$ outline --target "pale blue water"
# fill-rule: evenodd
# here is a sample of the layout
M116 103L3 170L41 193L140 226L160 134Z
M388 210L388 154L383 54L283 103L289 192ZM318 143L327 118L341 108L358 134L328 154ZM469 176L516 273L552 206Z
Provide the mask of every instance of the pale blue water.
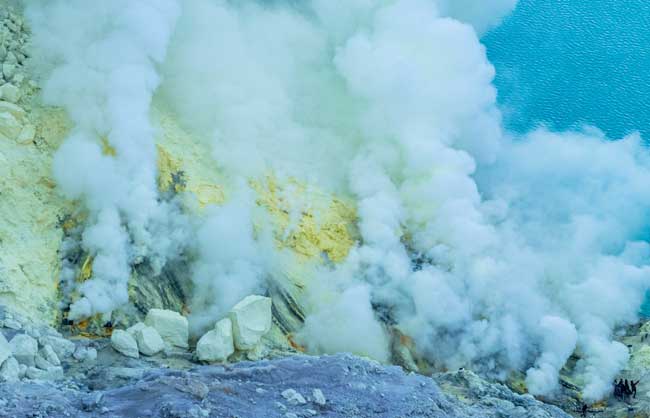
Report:
M650 137L650 0L520 0L517 9L500 26L483 37L489 58L496 68L496 84L506 124L511 130L522 133L542 124L554 130L568 130L585 124L596 125L611 138L618 138L633 131L639 131L647 142ZM641 308L641 314L650 318L650 290Z
M489 58L497 70L496 83L508 126L517 131L525 131L542 122L554 130L563 130L587 123L598 126L611 137L617 138L634 130L640 130L648 140L650 135L650 0L520 0L518 7L502 24L484 37Z

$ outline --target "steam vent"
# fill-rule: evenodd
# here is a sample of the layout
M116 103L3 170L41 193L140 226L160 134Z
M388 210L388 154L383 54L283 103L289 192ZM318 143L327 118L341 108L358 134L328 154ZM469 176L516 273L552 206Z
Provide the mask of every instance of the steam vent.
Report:
M650 83L644 82L650 55L650 7L643 1L618 2L565 0L552 6L541 0L0 0L0 417L293 418L650 417L650 291L650 118Z

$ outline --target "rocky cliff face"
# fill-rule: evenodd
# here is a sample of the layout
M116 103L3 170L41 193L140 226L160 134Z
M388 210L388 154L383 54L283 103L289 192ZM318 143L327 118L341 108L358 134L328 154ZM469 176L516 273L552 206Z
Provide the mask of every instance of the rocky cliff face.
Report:
M0 56L2 71L0 79L0 194L0 303L10 306L32 318L51 323L56 320L58 308L58 281L60 262L58 254L63 238L63 226L67 214L73 213L73 203L62 200L51 177L52 156L69 128L61 111L41 107L34 99L36 84L31 78L25 66L26 62L28 34L22 18L4 5L0 9Z
M63 199L52 176L52 156L72 127L61 109L44 107L40 102L38 85L26 66L29 31L18 13L4 4L0 26L0 57L2 61L0 116L0 165L2 182L0 207L0 302L34 320L55 324L64 319L65 307L76 297L70 283L85 281L92 277L92 257L82 252L78 245L84 226L84 210L79 203ZM295 331L301 318L298 302L307 282L303 267L311 263L338 262L345 258L355 239L355 210L351 203L313 188L297 179L283 185L271 173L265 178L250 180L256 193L258 204L269 216L260 222L270 222L276 244L292 252L301 262L281 277L269 278L272 291L278 296L276 321L285 332ZM158 130L158 184L162 197L180 199L184 211L199 219L207 206L223 204L227 197L223 186L227 181L215 163L208 145L193 137L180 127L162 103L156 103L151 117ZM179 311L186 309L191 290L190 277L190 260L186 259L169 266L156 275L144 262L133 267L129 290L133 308L126 316L141 314L154 307L170 308ZM295 216L286 197L288 192L310 202L310 209ZM109 155L115 151L104 141L104 152Z

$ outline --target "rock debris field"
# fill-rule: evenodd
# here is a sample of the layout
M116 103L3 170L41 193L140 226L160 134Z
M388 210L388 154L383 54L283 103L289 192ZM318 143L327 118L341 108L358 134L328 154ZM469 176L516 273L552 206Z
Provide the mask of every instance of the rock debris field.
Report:
M298 355L278 359L239 363L225 366L201 366L185 370L172 370L163 368L107 367L76 382L69 381L51 382L24 381L0 386L0 417L219 417L238 418L285 417L386 417L569 417L558 408L540 403L530 396L514 394L503 386L489 384L466 370L446 375L445 380L452 381L465 388L467 397L461 402L442 393L433 379L415 374L406 374L397 366L388 367L349 355L315 357Z

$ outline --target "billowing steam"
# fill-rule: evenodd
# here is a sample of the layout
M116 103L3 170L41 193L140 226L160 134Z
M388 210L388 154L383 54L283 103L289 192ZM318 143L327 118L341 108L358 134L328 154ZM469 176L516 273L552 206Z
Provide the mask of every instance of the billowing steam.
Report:
M89 211L91 220L83 235L83 248L94 256L93 279L83 283L78 290L83 297L71 306L70 319L87 317L96 313L109 313L128 301L127 286L131 265L147 257L154 270L159 270L168 258L177 255L180 250L185 220L171 205L158 202L156 183L156 152L149 112L153 94L161 81L155 65L162 62L181 9L175 0L115 1L90 4L85 1L30 1L26 13L34 32L34 42L38 48L38 56L47 77L43 87L44 103L65 107L75 126L70 136L54 157L54 176L67 197L81 200Z
M94 218L83 239L84 247L96 256L95 278L81 289L85 297L74 307L78 315L106 312L125 302L129 266L138 255L164 262L179 252L188 232L181 214L156 199L154 143L148 114L151 98L163 78L159 93L186 126L213 144L215 160L232 178L230 203L211 211L196 234L198 260L195 265L193 311L198 329L245 294L256 290L288 260L262 231L255 232L252 222L255 205L245 180L269 173L298 178L357 200L361 241L342 265L318 268L308 295L312 308L300 338L314 352L354 351L387 360L389 338L372 307L384 309L405 333L414 337L420 353L433 363L448 367L469 366L494 377L504 377L511 369L527 370L527 385L533 394L550 394L556 389L559 370L576 348L583 354L578 368L586 380L585 398L595 400L608 391L612 380L627 360L627 347L611 340L616 327L634 322L645 291L650 285L650 248L645 233L650 205L650 159L636 134L613 142L591 127L583 132L555 133L540 129L519 138L503 130L492 81L494 74L478 36L514 7L516 0L314 0L305 2L192 0L182 2L141 0L136 2L39 1L29 5L29 15L47 80L43 94L48 103L66 106L77 127L57 155L55 174L65 194L82 199ZM116 150L116 158L102 155L97 138L105 137Z

